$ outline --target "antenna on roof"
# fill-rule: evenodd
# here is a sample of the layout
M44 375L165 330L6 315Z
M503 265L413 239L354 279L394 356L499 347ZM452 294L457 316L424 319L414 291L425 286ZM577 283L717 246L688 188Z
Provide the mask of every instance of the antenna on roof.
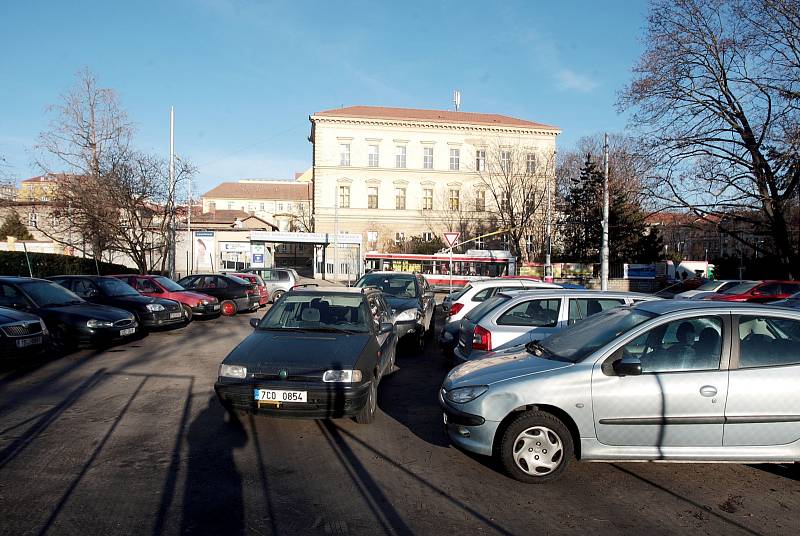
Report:
M460 90L454 90L453 95L453 99L454 107L456 112L459 111L461 103L461 94Z

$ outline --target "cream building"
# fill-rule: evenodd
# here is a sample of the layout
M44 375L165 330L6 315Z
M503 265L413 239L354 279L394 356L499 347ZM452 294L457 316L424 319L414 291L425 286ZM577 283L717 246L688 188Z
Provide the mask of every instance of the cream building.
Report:
M496 114L359 106L317 112L310 116L313 165L309 179L313 185L313 216L315 232L361 234L367 249L385 249L387 245L418 236L429 239L452 229L454 215L466 212L477 219L486 216L498 206L482 179L492 155L499 154L508 159L511 153L527 160L529 169L534 169L543 182L554 177L554 158L559 128Z
M201 197L203 213L210 214L220 211L242 211L255 216L273 224L283 231L295 230L302 231L310 231L311 188L307 181L245 179L237 182L224 182L207 192Z

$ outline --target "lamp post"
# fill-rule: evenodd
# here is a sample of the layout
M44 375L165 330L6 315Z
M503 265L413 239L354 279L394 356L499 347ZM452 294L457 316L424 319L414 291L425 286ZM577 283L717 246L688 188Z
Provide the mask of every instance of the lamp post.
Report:
M552 282L553 278L551 259L551 244L552 240L551 213L552 196L551 189L551 177L546 177L547 204L546 227L546 243L545 270L545 281ZM555 171L557 150L553 150L553 180L555 177Z

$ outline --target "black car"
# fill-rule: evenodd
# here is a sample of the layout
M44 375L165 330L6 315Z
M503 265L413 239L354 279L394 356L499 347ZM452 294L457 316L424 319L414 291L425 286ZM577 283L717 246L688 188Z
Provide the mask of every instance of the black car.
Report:
M374 418L377 406L377 388L382 377L394 369L397 337L388 307L379 291L372 289L359 289L342 287L308 287L289 291L260 319L251 319L255 331L237 346L221 363L215 390L221 402L227 409L290 417L328 418L333 417L353 417L358 423L370 423Z
M143 296L131 286L112 276L95 276L84 275L80 276L56 276L49 279L69 290L90 303L109 306L126 310L133 314L138 324L145 328L153 328L179 324L186 321L186 314L180 303L173 300Z
M237 277L223 274L194 274L181 279L176 282L185 289L199 292L215 297L220 303L222 315L230 316L242 311L254 311L258 309L260 297L257 285Z
M47 343L48 333L44 323L38 316L6 307L0 307L0 358L17 357L25 355L34 355L40 353ZM0 302L3 302L3 292L6 287L0 287Z
M125 310L89 303L65 288L51 281L40 279L16 277L0 277L0 306L8 307L37 315L43 320L50 335L50 343L58 350L68 350L80 344L106 344L116 340L134 335L138 330L138 325L132 314Z
M381 290L394 315L399 337L411 336L420 351L424 348L426 338L433 336L435 300L433 292L425 279L421 274L400 272L379 272L375 271L362 276L356 283L355 287L374 287Z
M439 335L438 343L443 355L448 359L453 359L455 348L458 344L459 335L461 326L461 319L449 322L444 325Z

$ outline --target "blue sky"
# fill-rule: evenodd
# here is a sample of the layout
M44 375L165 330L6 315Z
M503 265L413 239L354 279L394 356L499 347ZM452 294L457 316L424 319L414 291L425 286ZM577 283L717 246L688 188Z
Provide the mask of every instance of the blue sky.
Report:
M641 52L640 38L645 21L647 2L630 0L539 2L408 1L404 2L181 0L109 2L27 0L0 4L0 153L9 163L4 173L19 180L39 173L33 163L36 135L48 126L47 108L74 84L76 70L89 66L101 86L115 89L137 129L137 148L167 154L169 106L176 106L176 151L198 165L197 188L203 191L220 181L247 178L289 178L308 167L311 155L308 115L316 111L356 104L450 109L453 88L462 90L462 110L509 115L560 126L559 150L567 150L580 136L625 129L626 118L615 111L616 94L630 80L630 70Z

